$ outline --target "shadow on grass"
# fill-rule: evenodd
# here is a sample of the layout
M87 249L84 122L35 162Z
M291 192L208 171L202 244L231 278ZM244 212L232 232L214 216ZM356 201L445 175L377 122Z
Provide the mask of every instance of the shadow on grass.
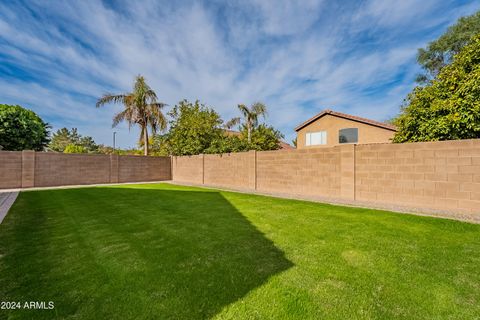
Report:
M22 193L0 228L0 292L3 299L9 301L55 301L55 310L9 310L10 315L25 318L77 317L81 319L174 318L193 319L210 318L227 305L241 298L276 274L293 266L276 246L260 232L218 192L116 188L88 188L84 189L54 190Z

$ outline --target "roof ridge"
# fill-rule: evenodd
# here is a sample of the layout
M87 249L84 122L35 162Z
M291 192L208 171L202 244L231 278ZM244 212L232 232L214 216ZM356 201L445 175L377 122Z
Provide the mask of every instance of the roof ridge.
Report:
M297 131L323 116L326 114L328 114L352 120L387 129L396 131L397 130L396 126L386 123L366 118L335 111L328 109L324 109L324 110L302 123L295 128L295 131Z

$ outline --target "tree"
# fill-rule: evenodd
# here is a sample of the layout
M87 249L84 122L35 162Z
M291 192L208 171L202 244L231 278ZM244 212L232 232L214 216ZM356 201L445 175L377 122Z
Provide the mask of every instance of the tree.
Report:
M260 102L256 102L249 108L242 104L238 104L238 108L242 114L243 118L243 123L246 128L247 132L247 139L248 143L251 143L251 137L252 131L258 124L258 118L261 116L265 117L267 113L267 108L264 104ZM242 122L240 117L236 117L227 122L225 126L226 128L230 128Z
M93 138L89 136L84 136L82 137L81 137L79 142L78 145L83 147L86 151L90 153L94 153L98 152L98 146L95 142Z
M470 42L472 37L480 33L480 11L470 16L460 18L455 25L450 26L447 30L441 37L434 41L430 42L426 48L418 49L417 60L425 71L425 73L418 76L417 81L421 83L427 82L435 78L439 73L442 68L451 63L453 56L460 52L461 49Z
M223 122L218 113L202 104L197 101L193 104L184 99L176 105L168 114L171 118L170 125L170 130L164 136L158 137L158 143L163 144L164 150L168 150L168 153L174 155L194 155L203 153L211 146L212 142L222 138L224 133L221 127Z
M80 145L73 144L69 144L64 148L63 153L88 153L88 150L84 147Z
M209 147L205 151L205 153L210 154L218 154L247 151L249 150L249 146L245 139L240 136L234 135L224 135L213 140Z
M270 126L266 126L265 124L261 124L253 129L251 132L251 140L248 144L248 150L255 150L259 151L272 150L276 150L280 149L280 140L284 137L282 133ZM241 131L242 135L248 134L248 129L246 125L244 125Z
M183 100L176 105L168 114L171 119L169 123L170 130L165 135L155 135L152 142L152 150L157 155L195 155L203 153L223 153L238 152L252 150L274 150L279 149L279 142L283 135L272 127L264 125L258 125L257 120L248 122L241 125L241 132L235 132L232 134L227 131L219 114L212 109L198 102L193 103ZM250 131L250 141L249 143L247 137Z
M284 137L282 133L270 126L262 124L253 129L251 132L251 139L250 144L246 138L248 131L246 125L242 125L239 134L235 135L231 135L225 134L220 138L213 140L209 148L205 150L205 153L221 153L242 152L252 150L263 151L280 149L280 141Z
M166 134L156 134L151 137L150 151L152 155L157 156L168 156L170 155L170 151L167 142L166 138Z
M50 142L48 146L50 150L59 152L63 152L66 146L70 144L74 144L78 142L80 138L80 136L76 128L72 128L71 132L70 130L66 128L62 128L53 133L53 134Z
M83 136L79 134L77 128L73 128L70 130L66 128L61 128L54 133L50 142L48 146L50 150L60 152L64 152L67 146L70 145L81 146L85 152L92 153L98 152L98 146L95 142L92 137L88 136Z
M50 126L46 123L34 112L17 105L10 105L0 104L0 149L13 151L32 150L41 151L48 144L49 138L49 130Z
M451 64L442 68L436 79L432 80L428 85L416 87L407 98L401 114L395 121L399 129L394 138L394 142L447 140L476 138L480 138L480 34L473 38L469 44L460 50L458 54L454 56Z
M292 144L296 149L297 145L297 138L294 138L292 141Z
M96 106L99 107L109 103L118 103L123 104L124 110L114 116L112 128L116 126L123 121L128 122L129 128L133 125L138 125L141 131L139 141L144 147L144 155L148 155L149 137L148 129L150 129L154 135L159 129L163 131L166 127L166 120L161 110L167 105L159 102L156 94L146 83L144 77L140 75L136 77L132 93L119 94L115 95L111 94L106 94L97 101Z
M100 154L121 154L122 150L118 149L114 150L113 147L101 144L99 144L98 147L97 152Z

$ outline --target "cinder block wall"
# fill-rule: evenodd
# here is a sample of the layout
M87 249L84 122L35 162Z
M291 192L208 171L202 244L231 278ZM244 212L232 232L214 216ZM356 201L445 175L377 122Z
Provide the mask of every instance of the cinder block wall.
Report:
M133 182L152 181L171 180L171 161L170 157L156 157L134 156L118 156L118 182Z
M473 216L480 220L480 139L468 140L396 144L346 145L322 148L282 151L252 152L218 155L203 155L188 157L174 157L172 169L174 181L247 190L305 196L314 196L345 200L352 202L373 203L422 209L458 212Z
M255 175L254 169L255 161L255 152L246 152L217 155L204 155L204 184L217 186L238 188L255 189L254 183Z
M335 147L333 148L326 148L280 151L257 152L257 176L257 190L263 192L268 192L287 193L301 195L331 197L339 198L341 194L340 153L340 148Z
M0 189L11 188L20 188L22 185L22 152L12 151L0 151Z
M110 157L106 155L64 154L60 153L35 152L35 162L34 179L33 184L28 187L40 187L85 184L97 184L110 182Z
M480 214L480 139L475 140L468 140L416 143L371 145L356 145L355 178L356 200L361 200L377 202L438 209L449 209L462 212L475 212Z
M153 157L131 156L105 155L74 154L51 153L28 151L16 152L0 151L0 189L13 188L43 187L50 186L98 184L107 183L153 181L171 180L171 162L169 157Z
M303 150L249 152L219 155L203 155L179 157L155 157L45 153L29 151L17 152L0 151L0 189L41 186L170 180L189 183L294 195L326 197L343 200L384 204L464 213L480 221L480 139L469 140L398 144L349 145Z
M204 184L203 175L204 155L196 155L194 156L178 156L172 157L172 180L176 181L197 184Z

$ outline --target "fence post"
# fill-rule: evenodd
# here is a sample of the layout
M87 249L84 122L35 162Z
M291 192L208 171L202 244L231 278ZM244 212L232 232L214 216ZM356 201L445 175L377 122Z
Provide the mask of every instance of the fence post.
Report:
M202 154L202 185L206 184L205 183L205 154Z
M118 183L119 181L119 155L115 154L111 154L110 157L110 183Z
M256 166L257 158L257 152L256 150L253 150L249 151L248 165L249 171L249 183L248 188L252 190L256 190L257 188L257 170Z
M22 188L27 188L34 187L35 183L35 151L29 150L26 150L22 151L22 185L21 183Z
M339 146L340 150L340 187L341 197L348 200L355 200L355 144L348 144Z

